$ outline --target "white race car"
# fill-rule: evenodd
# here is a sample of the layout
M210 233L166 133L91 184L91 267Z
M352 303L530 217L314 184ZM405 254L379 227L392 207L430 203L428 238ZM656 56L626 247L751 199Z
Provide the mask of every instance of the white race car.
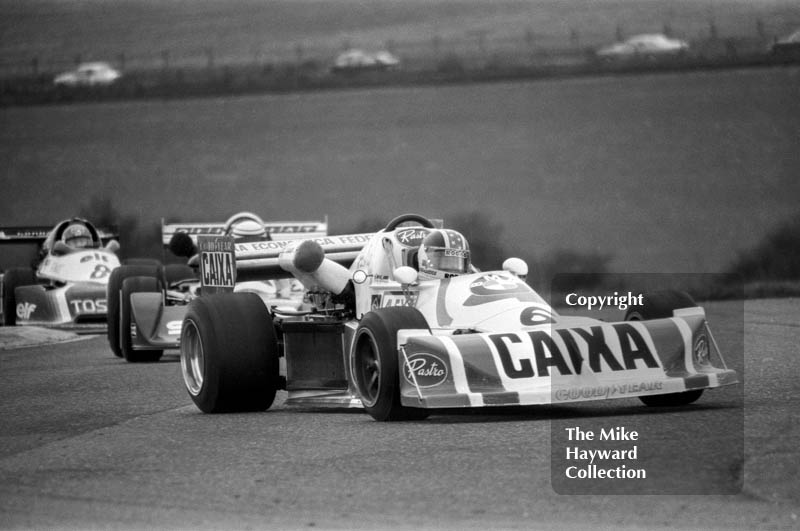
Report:
M113 230L96 228L93 224L83 218L72 218L60 222L52 228L34 227L14 227L0 228L0 243L42 243L38 263L33 267L18 267L7 270L0 277L0 297L2 301L2 316L4 325L35 325L67 328L85 332L100 332L105 330L107 314L106 285L112 272L121 264L116 253L120 248Z
M332 236L284 242L243 243L210 245L201 254L205 283L233 288L231 270L235 263L237 279L266 279L290 273L304 284L311 307L298 312L269 306L255 294L225 292L193 299L186 312L181 331L181 365L186 388L195 404L204 412L263 410L271 406L278 389L288 390L287 405L362 407L377 420L420 419L439 408L527 405L639 396L647 405L681 405L696 401L704 390L737 383L737 373L725 367L701 308L681 292L657 293L643 297L643 305L620 322L606 322L587 317L561 316L522 279L528 268L522 260L509 257L502 270L482 272L472 266L465 237L420 215L406 214L391 221L377 233ZM285 374L280 371L279 357L285 357Z

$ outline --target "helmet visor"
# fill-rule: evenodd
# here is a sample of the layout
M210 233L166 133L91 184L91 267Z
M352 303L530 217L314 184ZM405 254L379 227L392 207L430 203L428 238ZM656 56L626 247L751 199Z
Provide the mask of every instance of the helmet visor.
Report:
M87 248L92 246L92 242L91 238L84 236L76 236L65 239L65 243L69 246L75 248Z
M470 256L469 250L433 247L429 247L426 251L429 264L433 269L450 273L464 274L469 272Z

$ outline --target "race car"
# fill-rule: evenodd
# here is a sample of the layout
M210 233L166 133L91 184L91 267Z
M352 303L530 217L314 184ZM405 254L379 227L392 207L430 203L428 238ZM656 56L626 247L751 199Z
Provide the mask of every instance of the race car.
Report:
M113 273L108 283L109 323L114 323L106 331L113 354L130 362L152 362L161 359L164 349L179 349L181 325L189 302L201 294L201 286L198 276L200 266L197 251L204 238L219 236L229 236L240 242L282 241L300 234L311 237L327 235L327 221L297 222L264 222L258 215L248 212L241 212L220 223L162 223L162 242L174 255L188 259L187 264L146 264L124 265ZM283 278L237 283L234 291L256 293L267 303L297 310L303 303L304 292L300 283L292 280L287 272ZM207 285L202 291L210 294L215 288Z
M235 263L238 279L270 278L290 271L305 287L312 307L302 312L267 306L254 294L223 292L191 301L181 328L181 366L185 387L196 406L203 412L258 411L270 408L279 389L287 390L286 405L362 407L377 421L422 419L438 408L479 407L563 403L604 398L639 397L647 405L683 405L697 400L704 390L737 383L737 372L726 368L701 309L683 292L657 293L643 297L643 305L627 315L627 321L612 323L585 317L561 316L523 280L528 268L521 259L506 259L502 270L482 272L472 266L468 243L463 235L417 214L398 216L375 234L356 234L274 243L224 245L222 240L201 253L201 261L210 265L202 282L225 286L230 265Z
M53 227L12 227L0 228L0 243L7 244L30 243L42 243L38 259L32 267L18 267L7 270L0 277L0 297L2 301L2 322L6 325L34 325L56 327L89 333L105 330L107 314L106 287L111 272L119 266L117 235L113 229L99 229L87 220L76 217L62 221Z

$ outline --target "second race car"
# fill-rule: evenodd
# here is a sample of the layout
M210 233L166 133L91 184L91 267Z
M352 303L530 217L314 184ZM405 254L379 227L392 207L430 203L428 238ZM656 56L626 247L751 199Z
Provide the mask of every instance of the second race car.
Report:
M161 359L164 349L179 349L181 327L188 303L203 292L208 293L215 289L209 286L201 289L198 247L206 237L228 236L239 242L278 242L295 237L299 234L310 237L327 235L327 221L283 222L264 222L258 215L248 212L241 212L220 223L176 223L162 224L162 243L175 255L189 259L186 264L167 264L163 266L143 265L124 265L113 273L108 283L109 315L108 340L113 353L131 362L149 362ZM266 304L296 310L303 304L304 293L301 284L286 273L283 278L236 283L235 291L256 293Z

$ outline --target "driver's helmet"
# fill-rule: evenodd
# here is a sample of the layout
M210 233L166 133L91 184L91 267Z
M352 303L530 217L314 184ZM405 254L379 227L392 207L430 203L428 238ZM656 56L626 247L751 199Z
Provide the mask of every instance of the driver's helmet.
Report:
M433 229L424 239L420 246L418 255L419 267L419 278L423 280L447 278L470 272L471 264L469 246L463 235L456 231L445 229Z
M235 224L231 229L231 234L237 243L241 243L255 241L262 241L268 238L268 234L263 225L253 220L244 220Z
M65 228L62 234L62 241L68 246L75 249L84 248L89 248L93 247L93 242L90 231L85 225L74 223Z

